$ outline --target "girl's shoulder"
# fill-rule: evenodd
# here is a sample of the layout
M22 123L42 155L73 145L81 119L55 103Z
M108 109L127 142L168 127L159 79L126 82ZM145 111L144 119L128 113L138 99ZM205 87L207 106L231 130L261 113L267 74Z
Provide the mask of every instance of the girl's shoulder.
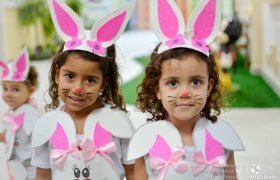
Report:
M132 138L129 144L128 151L128 160L138 158L143 156L148 153L153 154L154 150L159 149L169 149L170 152L179 147L183 148L183 143L181 135L176 127L172 123L168 121L162 120L148 123L143 125L137 129ZM215 147L220 147L221 152L223 148L228 150L235 151L240 151L245 150L244 146L238 135L234 129L230 125L224 121L220 119L217 122L213 123L209 120L205 118L200 118L195 125L193 132L193 141L196 149L202 151L204 155L207 151L208 152Z

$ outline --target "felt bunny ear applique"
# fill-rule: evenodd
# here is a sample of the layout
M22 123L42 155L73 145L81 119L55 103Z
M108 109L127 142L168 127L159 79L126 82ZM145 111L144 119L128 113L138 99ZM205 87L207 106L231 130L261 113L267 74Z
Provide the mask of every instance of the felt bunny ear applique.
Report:
M21 82L26 80L29 70L29 56L28 51L26 45L18 54L11 64L7 65L4 62L0 61L0 62L1 80L19 82Z
M157 122L148 123L138 128L131 139L128 148L128 152L127 159L129 160L136 159L145 155L149 153L153 157L159 158L164 160L169 159L171 155L173 150L177 147L183 147L181 136L179 132L175 126L171 123L167 121L155 121Z
M167 50L175 48L188 48L196 50L208 56L209 56L209 50L206 45L210 44L214 39L219 29L221 18L221 0L215 0L201 1L197 6L193 12L188 23L187 29L185 26L184 18L174 0L151 0L150 15L151 13L151 21L154 32L162 43L157 53L161 53ZM190 40L186 38L185 34L191 34Z
M106 48L114 44L123 32L131 15L137 0L133 0L123 6L112 12L106 15L94 24L91 31L84 30L83 24L81 20L75 12L71 9L61 0L48 0L51 15L56 29L58 33L65 42L64 51L71 50L83 50L91 52L100 56L106 56Z

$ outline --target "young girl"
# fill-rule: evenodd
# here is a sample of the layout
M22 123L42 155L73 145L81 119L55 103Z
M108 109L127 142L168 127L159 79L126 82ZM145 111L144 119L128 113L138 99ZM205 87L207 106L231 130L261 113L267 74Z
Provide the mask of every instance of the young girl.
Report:
M116 62L116 50L113 44L118 38L124 30L136 1L132 1L101 19L93 27L91 31L84 31L82 22L77 15L61 0L48 0L52 18L58 33L66 43L56 55L53 60L50 72L50 83L49 94L53 101L45 107L51 110L59 107L61 101L65 104L57 111L50 111L41 117L35 127L32 139L32 146L35 148L32 159L32 164L37 167L36 179L51 179L55 180L68 179L81 179L85 180L96 179L124 179L125 175L128 180L134 179L134 161L126 161L126 154L128 142L134 133L134 129L126 113L125 105L122 97L119 93L119 77L118 68Z
M187 32L195 33L190 40L184 37L185 27L183 18L180 14L180 12L174 1L151 0L151 18L154 31L158 37L162 42L154 50L151 56L151 60L147 66L145 76L138 88L138 98L136 104L140 111L150 113L149 123L142 126L136 131L129 144L128 153L128 159L133 159L137 158L135 165L135 180L155 179L160 180L164 179L168 180L203 179L237 179L236 174L234 156L233 150L244 150L243 145L235 131L225 122L217 118L220 114L220 110L223 106L223 87L219 78L218 68L206 44L208 44L213 40L219 25L220 11L221 0L200 1L200 3L193 13L189 21Z
M10 107L8 111L4 114L2 118L4 125L4 129L5 139L1 138L1 141L5 142L6 148L6 157L9 162L9 166L11 167L11 171L12 175L16 178L25 179L34 179L35 175L35 168L31 164L31 134L36 121L39 117L39 113L30 100L31 95L33 94L36 89L38 83L37 80L37 73L34 67L29 67L29 58L26 46L24 47L19 54L12 63L7 65L1 61L0 62L2 90L2 97L5 103Z

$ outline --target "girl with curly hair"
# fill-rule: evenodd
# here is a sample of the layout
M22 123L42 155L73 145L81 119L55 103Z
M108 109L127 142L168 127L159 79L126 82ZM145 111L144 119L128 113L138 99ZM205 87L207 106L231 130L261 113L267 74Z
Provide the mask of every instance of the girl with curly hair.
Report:
M147 124L143 125L136 131L129 144L128 159L136 159L135 168L135 180L141 180L154 179L161 180L165 179L170 180L199 179L236 179L236 175L234 155L233 151L244 149L243 145L235 131L225 122L217 118L224 107L224 87L220 80L219 69L207 45L212 41L218 21L219 13L211 15L207 13L207 21L212 22L213 26L205 28L206 21L200 22L203 18L204 13L209 11L214 12L218 9L221 1L217 0L207 1L201 1L190 21L188 32L194 32L196 35L189 38L184 33L184 18L179 15L177 7L174 1L161 1L155 0L151 2L151 19L154 31L158 37L162 42L154 49L150 57L150 61L146 67L144 78L142 82L137 88L138 97L136 102L136 106L141 112L148 113Z

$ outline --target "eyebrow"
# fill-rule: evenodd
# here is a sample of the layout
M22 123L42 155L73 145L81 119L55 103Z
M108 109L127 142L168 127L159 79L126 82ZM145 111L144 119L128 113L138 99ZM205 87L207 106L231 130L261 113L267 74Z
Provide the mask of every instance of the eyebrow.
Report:
M70 70L64 69L63 68L62 72L70 73L75 75L78 74ZM87 77L92 77L90 78L98 79L98 80L102 78L99 77L94 75L87 75Z
M194 76L190 76L190 79L198 78L201 79L207 79L207 77L199 75L192 75ZM170 76L162 79L165 81L173 79L171 80L175 79L174 80L180 79L178 77L174 76Z

